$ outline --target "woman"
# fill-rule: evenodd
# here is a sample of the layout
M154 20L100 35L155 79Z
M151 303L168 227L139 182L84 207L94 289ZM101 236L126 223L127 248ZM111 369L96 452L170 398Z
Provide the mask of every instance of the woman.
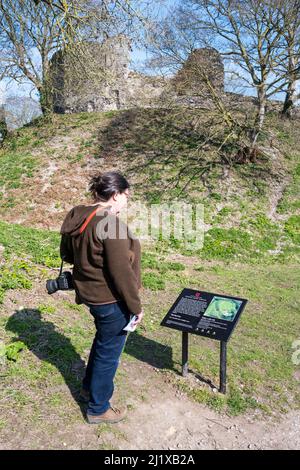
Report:
M60 252L62 259L74 265L73 276L77 304L87 304L96 324L96 332L82 385L81 397L88 401L87 420L90 424L106 422L115 423L125 418L126 411L111 406L110 402L114 389L113 381L126 340L127 332L123 330L130 318L131 313L137 315L136 325L141 322L143 315L139 293L141 285L140 268L140 243L131 233L127 225L119 219L118 214L126 206L130 187L129 183L120 173L112 171L94 176L89 183L89 188L94 200L93 204L75 206L67 215L61 227L61 239Z

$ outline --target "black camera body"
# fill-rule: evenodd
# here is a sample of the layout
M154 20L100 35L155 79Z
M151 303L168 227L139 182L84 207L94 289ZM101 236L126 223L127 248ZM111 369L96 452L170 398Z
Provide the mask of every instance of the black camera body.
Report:
M69 271L62 272L62 265L61 268L59 275L56 279L47 280L46 283L46 287L48 294L52 294L59 290L73 290L74 288L73 277L71 272Z

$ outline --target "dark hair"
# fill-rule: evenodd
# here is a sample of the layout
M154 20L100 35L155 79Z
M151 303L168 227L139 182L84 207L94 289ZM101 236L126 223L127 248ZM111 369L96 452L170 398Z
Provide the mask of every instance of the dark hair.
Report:
M109 171L104 173L100 173L92 177L89 183L89 190L96 201L107 201L116 193L122 193L131 186L130 185L124 176L120 173L116 171Z

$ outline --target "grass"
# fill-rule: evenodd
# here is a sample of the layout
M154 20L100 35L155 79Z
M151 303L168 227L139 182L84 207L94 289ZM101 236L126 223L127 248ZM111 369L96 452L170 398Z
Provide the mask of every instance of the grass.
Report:
M299 244L300 242L300 216L298 215L294 215L290 217L289 217L287 221L285 223L285 231L290 238L297 244Z
M6 291L12 289L19 289L24 288L29 289L32 287L32 283L28 274L27 273L28 264L21 261L14 261L6 265L0 265L0 305L3 301L4 297Z
M220 266L217 273L206 266L205 272L185 279L185 284L193 288L227 293L248 298L249 303L229 344L229 394L226 398L198 386L192 386L182 379L173 378L197 400L204 402L218 409L223 405L230 414L237 414L254 407L270 412L275 408L287 410L288 395L292 396L297 388L297 384L293 377L295 367L292 362L292 346L298 327L297 309L299 309L298 293L296 288L300 280L300 271L294 266L277 264L272 266L271 275L268 267L259 267L239 265L235 266ZM195 373L211 379L218 386L218 364L219 356L217 343L194 335L191 340L190 367ZM180 337L179 332L161 329L159 325L164 312L156 314L156 306L152 306L151 313L146 321L146 329L151 331L150 338L171 347L173 352L173 361L179 373L181 360ZM289 286L295 286L293 292L289 291ZM177 298L174 291L173 299ZM167 362L167 357L161 362ZM155 322L149 325L149 321Z
M225 228L218 226L208 230L204 236L204 243L202 248L194 250L185 247L184 241L172 238L159 240L156 244L156 253L172 251L177 252L187 256L192 256L195 254L202 260L218 260L226 262L234 261L245 262L252 264L284 262L288 260L298 262L300 253L299 246L299 215L291 216L281 228L278 224L273 224L268 220L265 224L261 224L262 216L258 211L256 218L249 217L244 219L239 228ZM169 271L162 266L161 271Z
M280 214L285 214L291 211L300 210L300 204L299 200L300 196L300 164L298 163L293 169L291 173L291 179L290 184L286 187L280 200L278 205L278 209L277 209ZM296 153L295 158L299 157Z
M16 224L8 224L0 220L0 244L5 247L4 257L8 259L13 255L18 257L24 255L35 263L49 267L57 267L60 265L59 250L59 242L60 238L58 233L45 230L32 229Z
M286 175L286 183L280 196L275 219L269 216L268 172L272 170L270 161L232 168L229 180L225 182L217 168L210 174L209 191L195 180L188 191L187 201L204 203L206 231L202 250L188 250L181 241L174 238L157 240L154 244L143 246L142 267L144 318L143 325L129 337L123 356L135 372L137 365L147 363L158 369L162 381L169 382L186 393L194 400L232 415L258 410L268 414L284 412L300 406L299 384L294 376L299 367L292 362L293 344L300 336L297 314L299 310L299 246L300 236L299 193L300 171L297 148L298 124L292 129L269 116L268 121L284 151L279 163ZM0 221L0 306L0 323L3 333L1 346L8 360L3 364L5 389L0 391L0 399L4 405L2 430L9 418L9 410L15 408L27 423L39 422L39 415L43 410L55 415L61 427L80 419L70 404L60 416L58 412L68 393L76 396L94 332L86 307L73 303L73 292L67 299L48 295L37 288L37 283L56 277L59 265L59 233ZM22 186L22 175L33 176L38 168L36 152L52 136L67 136L74 130L92 131L94 135L86 140L81 137L75 153L71 157L72 169L84 162L87 154L122 156L129 174L135 164L143 163L134 195L137 199L145 192L148 201L157 203L175 198L179 193L178 188L164 189L197 144L198 136L187 134L185 114L178 122L167 112L156 113L151 110L144 113L82 113L55 117L47 122L40 119L18 131L10 137L0 152L0 188L8 194L0 201L5 209L16 205L12 190ZM159 326L161 321L184 286L247 298L249 302L228 345L228 394L224 396L214 391L210 385L196 379L199 375L217 387L219 378L219 343L194 335L190 337L189 375L187 379L181 378L181 332ZM135 389L126 373L121 369L117 377L122 400L137 393L147 401L147 388ZM104 122L108 123L100 138L97 129ZM39 293L35 303L30 294ZM58 209L62 201L55 201ZM24 307L17 311L19 303ZM164 163L169 158L170 166Z
M269 413L273 410L287 410L291 399L295 407L300 404L295 393L297 384L293 376L296 367L292 362L292 344L297 338L298 319L296 313L299 308L299 293L297 289L300 279L299 269L291 262L268 265L224 263L221 259L217 265L206 259L200 267L197 256L187 265L169 260L168 255L145 250L142 258L145 295L145 318L142 330L130 336L124 355L131 361L145 361L159 367L164 375L193 398L218 410L226 410L231 414L239 414L255 407ZM73 388L79 386L80 380L72 371L72 363L81 362L81 356L90 346L93 325L86 326L88 319L84 307L65 300L61 303L53 297L51 301L38 304L34 310L22 309L9 318L4 309L1 314L1 321L6 330L6 346L20 341L24 348L16 351L15 362L10 360L7 367L8 381L22 380L28 387L39 388L46 379L47 386L66 382ZM180 378L181 348L180 333L160 326L161 321L182 288L187 286L249 298L249 303L229 344L228 361L229 394L225 397L212 391L207 385ZM190 349L190 367L192 374L201 375L218 384L218 365L219 355L217 342L192 335ZM36 257L35 245L27 242L36 230L16 226L15 237L22 228L22 242L18 247L18 256L30 260L38 269L37 259L53 266L57 258L56 234L37 230L34 237L53 241L46 248L47 257ZM21 278L29 273L31 267L24 262L23 268L15 264L19 276L11 277L14 271L2 266L4 274L2 285L4 290L30 288ZM11 254L13 228L10 224L2 223L2 242ZM56 394L50 401L56 407L57 399ZM72 311L72 323L65 314ZM38 359L39 367L32 366ZM10 264L9 255L5 261Z
M21 183L22 176L30 177L34 176L34 173L38 165L36 158L31 156L29 152L4 152L0 150L0 187L10 189L16 188L20 187Z

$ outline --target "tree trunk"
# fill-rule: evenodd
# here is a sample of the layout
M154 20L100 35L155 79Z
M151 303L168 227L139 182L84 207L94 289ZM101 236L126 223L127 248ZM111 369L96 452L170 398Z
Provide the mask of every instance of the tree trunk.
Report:
M41 110L42 110L43 115L49 115L53 113L53 87L51 78L50 67L46 52L42 50L41 54L42 60L42 81L41 85L39 89Z
M289 59L289 79L288 86L287 90L283 107L281 112L281 116L285 118L291 118L293 108L295 103L296 97L296 75L295 71L296 67L296 61L295 57L291 56Z
M256 145L257 139L263 127L265 116L267 100L265 88L264 86L258 88L258 109L253 128L251 132L251 146L252 148Z
M40 102L41 108L43 115L48 115L53 113L53 103L51 89L45 84L38 89L40 97Z

